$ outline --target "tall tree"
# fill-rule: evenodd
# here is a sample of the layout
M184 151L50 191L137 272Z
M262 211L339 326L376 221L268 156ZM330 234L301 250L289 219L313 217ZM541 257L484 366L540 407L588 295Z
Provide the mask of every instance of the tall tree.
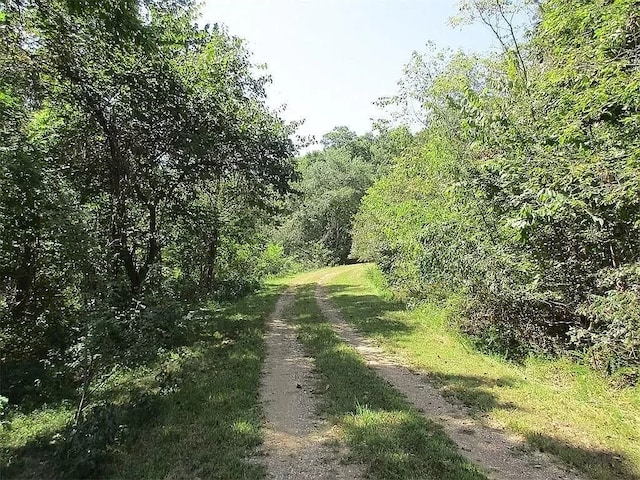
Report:
M81 2L62 0L2 1L0 22L2 49L0 53L1 164L0 295L0 322L3 345L3 392L11 390L10 400L19 399L21 386L33 382L21 380L21 375L63 379L76 378L84 385L80 413L91 379L119 364L132 364L157 351L157 346L178 336L183 308L174 299L195 299L216 289L227 274L242 283L232 268L213 273L224 257L230 264L243 250L232 242L219 242L221 236L245 242L260 218L269 216L272 202L288 193L294 175L292 129L266 107L264 85L269 79L257 76L241 40L216 27L201 29L196 24L195 3L190 1L108 0L104 2ZM204 272L189 296L176 280L187 267ZM234 215L221 215L215 210L222 200L235 203ZM231 231L244 228L235 218L255 218L244 233ZM199 236L189 237L177 229L199 231ZM205 201L212 192L217 192L217 202ZM190 263L179 256L196 252ZM30 372L26 365L36 365L39 373Z

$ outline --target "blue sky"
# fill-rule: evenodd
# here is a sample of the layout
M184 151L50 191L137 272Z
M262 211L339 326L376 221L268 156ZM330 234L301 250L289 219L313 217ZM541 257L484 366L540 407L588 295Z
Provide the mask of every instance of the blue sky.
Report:
M202 23L224 23L231 34L244 38L257 63L266 63L274 82L269 89L269 103L273 108L287 104L283 117L289 121L306 119L298 133L319 138L336 125L346 125L360 134L370 130L372 118L379 118L384 114L372 104L378 97L394 94L403 68L414 50L421 51L428 40L441 47L462 48L469 51L485 51L495 47L490 32L480 26L470 26L454 29L448 25L448 18L457 13L456 0L207 0L202 9Z

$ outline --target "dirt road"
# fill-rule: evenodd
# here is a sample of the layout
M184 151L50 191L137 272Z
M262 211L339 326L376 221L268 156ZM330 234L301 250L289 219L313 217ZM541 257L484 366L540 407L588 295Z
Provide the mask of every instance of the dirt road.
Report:
M296 337L295 331L286 321L289 308L294 299L295 290L291 287L280 298L270 319L267 339L267 357L263 368L261 399L265 414L266 431L263 454L269 477L275 479L363 479L363 468L345 462L345 452L341 451L326 421L317 416L316 401L321 392L317 392L313 358L306 356ZM465 408L447 401L425 375L408 369L400 360L385 353L351 327L330 300L322 282L326 276L317 283L316 300L323 315L342 339L353 347L376 373L405 396L425 417L442 425L446 433L458 446L462 455L477 465L489 478L497 480L546 480L550 479L577 480L581 478L572 472L565 471L546 454L529 452L525 447L523 439L489 427L472 417Z
M293 299L293 293L290 289L280 297L275 310L269 319L269 331L266 339L267 355L263 370L260 396L266 419L266 430L263 451L265 465L270 479L287 480L301 479L343 480L360 478L359 468L342 461L340 449L330 446L332 436L327 422L316 415L315 394L316 382L313 372L313 359L305 355L296 338L295 331L284 320L287 310Z

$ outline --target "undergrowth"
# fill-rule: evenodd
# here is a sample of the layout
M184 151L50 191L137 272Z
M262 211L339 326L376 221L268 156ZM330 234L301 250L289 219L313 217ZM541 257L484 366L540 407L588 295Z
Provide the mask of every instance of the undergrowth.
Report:
M2 455L0 478L183 478L256 479L265 476L264 468L246 459L261 441L261 421L258 403L259 374L264 353L262 336L265 318L274 307L279 289L272 286L232 304L212 305L197 312L191 321L198 322L188 346L166 352L158 363L135 369L119 371L97 394L86 420L70 442L65 440L73 415L73 405L65 401L24 412L7 412L2 420L0 443Z

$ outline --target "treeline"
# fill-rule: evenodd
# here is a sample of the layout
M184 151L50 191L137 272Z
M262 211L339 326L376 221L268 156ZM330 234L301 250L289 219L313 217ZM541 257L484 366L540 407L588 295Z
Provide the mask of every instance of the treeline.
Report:
M383 100L383 104L415 111L424 126L412 144L365 194L353 228L353 252L359 259L376 261L394 288L415 299L450 297L452 293L462 299L461 328L474 337L480 347L515 359L533 353L576 355L604 372L615 373L629 383L638 380L640 361L640 6L636 0L548 0L541 2L501 2L465 2L460 14L463 21L478 20L491 27L503 48L502 53L483 57L436 50L414 55L397 96ZM518 20L528 21L528 31L519 30Z
M192 305L208 296L232 296L254 287L266 268L260 257L277 204L289 193L294 173L292 128L265 106L265 86L269 79L258 75L242 42L216 25L199 27L193 1L118 0L92 1L61 0L3 1L0 5L0 295L1 407L7 402L25 409L60 398L72 398L77 404L75 419L68 432L70 444L82 433L81 423L94 406L89 397L118 368L130 368L155 358L163 348L180 344L194 319L187 314ZM108 435L106 422L96 430Z
M296 161L299 179L292 185L296 193L284 204L285 212L272 236L272 247L280 249L277 256L281 261L271 261L272 265L283 269L299 269L347 263L351 258L353 220L364 194L374 181L388 170L393 158L399 155L412 141L412 135L406 127L390 128L381 123L375 132L359 136L344 126L337 127L323 136L320 142L322 149L302 156Z

